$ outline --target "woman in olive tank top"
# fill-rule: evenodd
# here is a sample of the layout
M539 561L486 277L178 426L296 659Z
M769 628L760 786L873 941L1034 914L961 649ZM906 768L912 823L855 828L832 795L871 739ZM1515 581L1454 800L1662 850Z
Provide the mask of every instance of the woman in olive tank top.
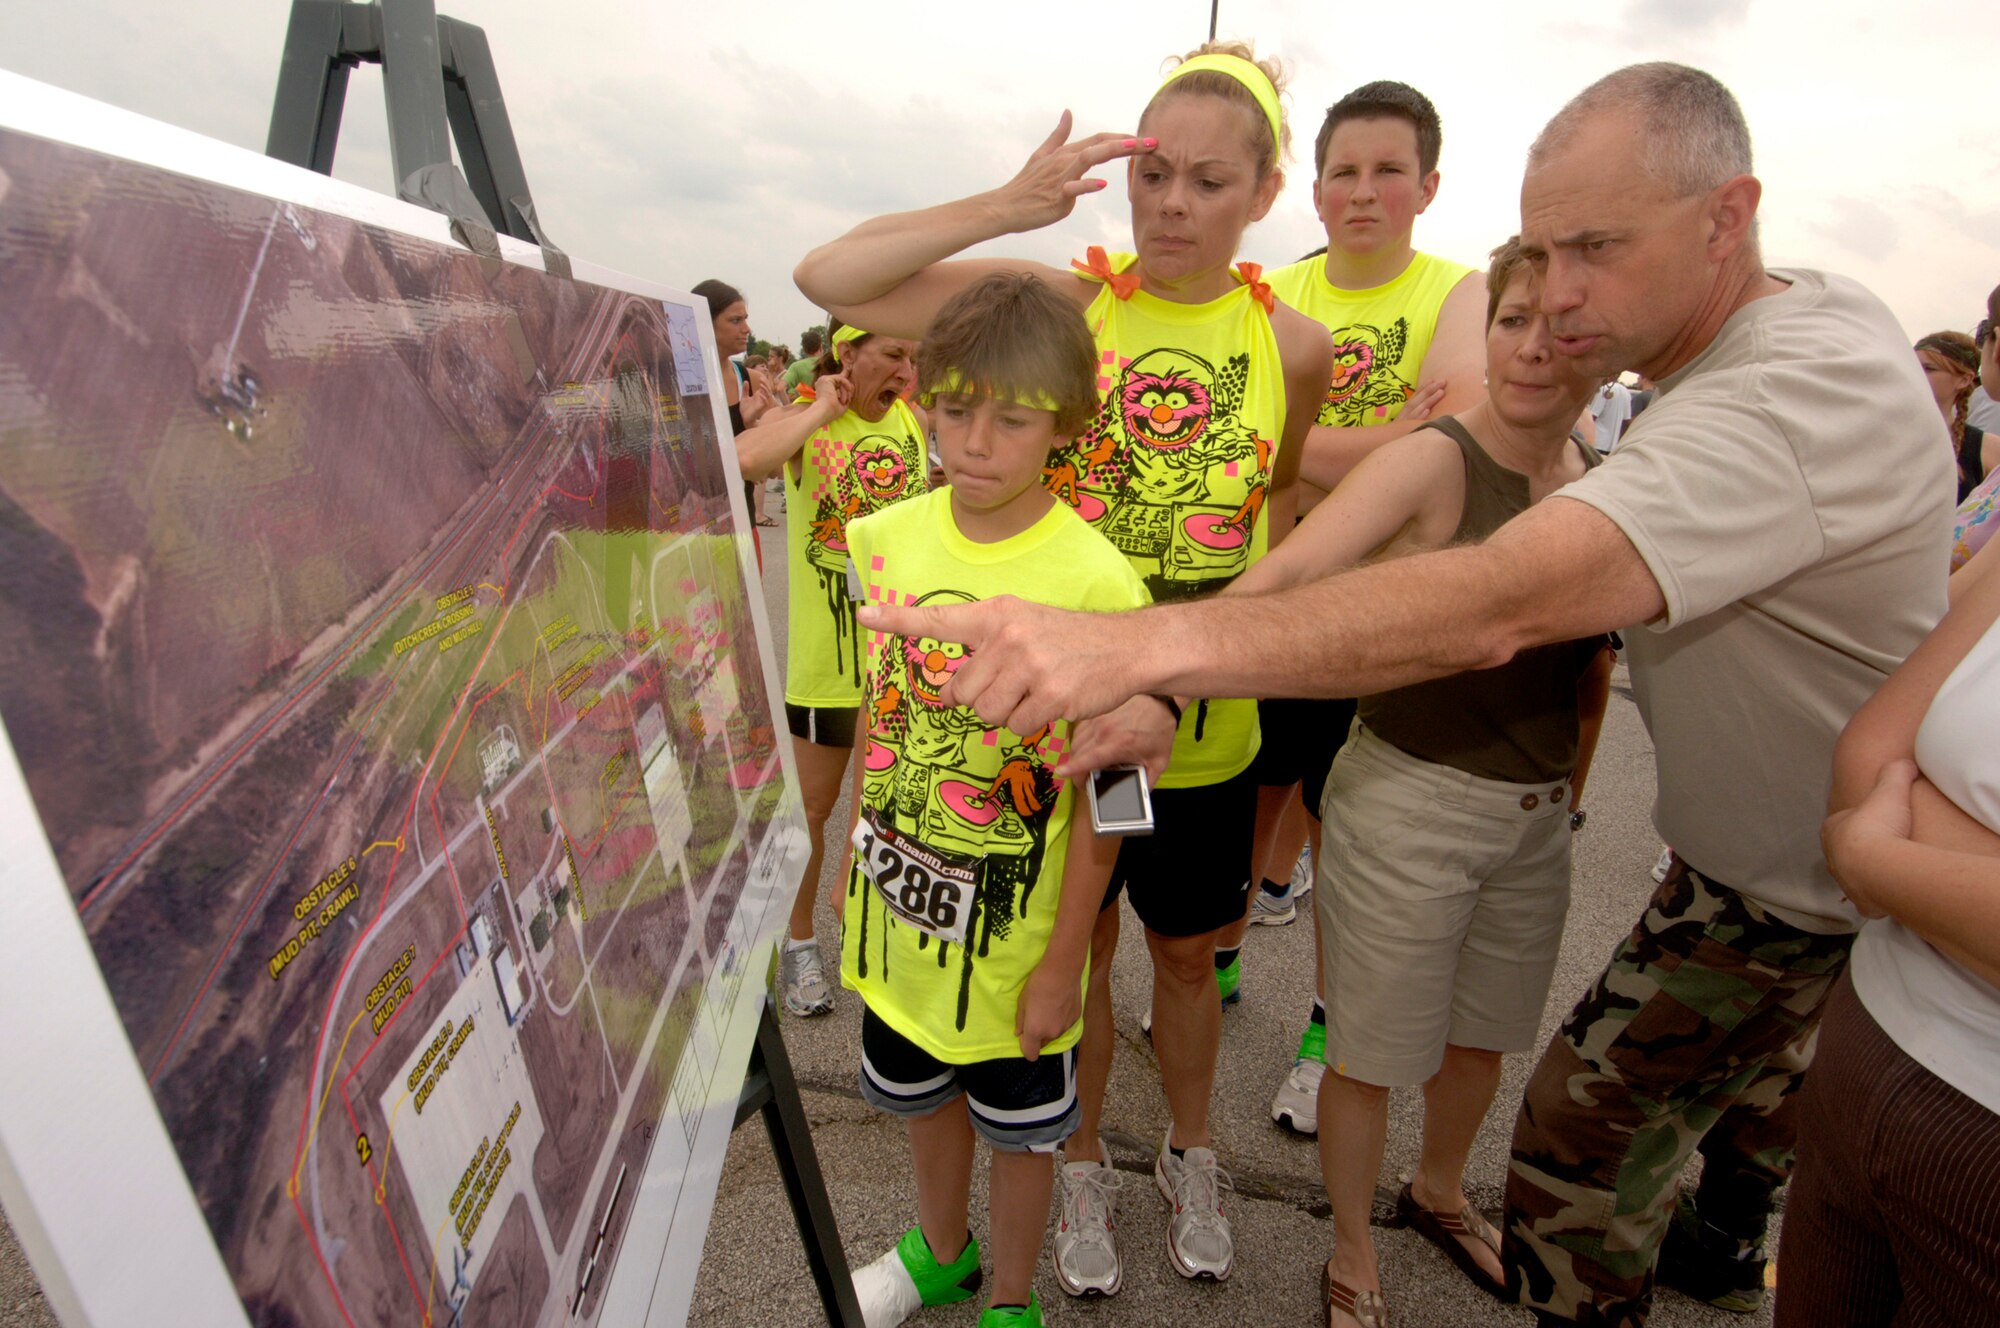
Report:
M1335 758L1324 801L1325 856L1318 890L1328 1030L1317 1105L1323 1171L1335 1222L1334 1252L1322 1283L1336 1328L1382 1324L1387 1314L1368 1221L1380 1169L1390 1087L1424 1084L1427 1120L1422 1159L1398 1203L1403 1216L1481 1286L1498 1294L1499 1237L1463 1194L1462 1167L1499 1082L1502 1053L1533 1048L1566 913L1578 762L1579 685L1590 670L1609 668L1603 637L1525 650L1505 664L1361 699L1355 735ZM1596 385L1554 351L1535 278L1513 240L1496 251L1488 278L1487 401L1389 443L1362 461L1277 552L1234 585L1230 593L1258 593L1313 580L1358 563L1478 540L1599 462L1568 431Z
M918 337L945 300L992 271L1031 271L1082 305L1100 355L1101 414L1046 470L1047 487L1125 554L1155 600L1213 593L1253 565L1293 524L1299 451L1332 375L1328 332L1275 299L1256 265L1235 262L1245 228L1265 215L1281 190L1286 133L1279 98L1282 71L1235 43L1208 46L1177 63L1143 111L1136 135L1099 134L1071 143L1068 113L1011 182L971 199L869 221L809 254L794 273L803 292L836 314L897 335ZM1094 938L1078 1081L1083 1123L1065 1147L1065 1226L1056 1237L1057 1278L1071 1295L1115 1293L1121 1280L1098 1124L1112 1048L1108 970L1118 931L1117 892L1128 888L1154 961L1153 1021L1172 1124L1158 1163L1159 1183L1175 1205L1167 1233L1169 1260L1183 1277L1221 1279L1231 1271L1234 1240L1217 1198L1226 1183L1209 1145L1208 1114L1221 1027L1213 962L1215 933L1244 914L1256 789L1244 773L1259 743L1253 700L1202 701L1176 720L1158 699L1140 698L1099 722L1146 732L1156 755L1156 834L1126 841ZM952 259L969 246L1065 220L1080 197L1106 187L1089 172L1124 157L1134 253L1109 254L1092 245L1065 271L1018 259Z

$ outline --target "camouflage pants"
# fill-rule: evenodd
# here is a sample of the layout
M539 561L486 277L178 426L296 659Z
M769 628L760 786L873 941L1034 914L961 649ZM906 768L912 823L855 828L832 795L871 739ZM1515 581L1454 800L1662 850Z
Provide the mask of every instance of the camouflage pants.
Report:
M1683 1166L1699 1146L1709 1168L1762 1177L1774 1189L1791 1171L1794 1135L1788 1103L1811 1059L1820 1008L1848 958L1852 935L1815 935L1791 927L1746 898L1691 871L1676 871L1656 893L1643 917L1551 1042L1530 1083L1516 1124L1507 1189L1503 1258L1514 1297L1556 1318L1609 1328L1638 1328L1650 1308L1656 1255L1671 1215Z

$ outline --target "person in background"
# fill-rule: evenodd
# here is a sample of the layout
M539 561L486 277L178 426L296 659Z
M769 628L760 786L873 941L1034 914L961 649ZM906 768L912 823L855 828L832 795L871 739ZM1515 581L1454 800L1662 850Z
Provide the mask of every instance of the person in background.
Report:
M1989 548L1954 578L1954 605L1936 629L1850 721L1835 751L1830 812L1821 833L1828 864L1849 899L1868 919L1822 1020L1817 1056L1799 1102L1799 1160L1784 1214L1783 1267L1775 1315L1777 1328L1992 1324L2000 1310L2000 1207L1991 1202L2000 1177L2000 760L1990 742L2000 726L2000 556Z
M1968 415L1969 421L1987 432L2000 432L2000 385L2000 286L1996 286L1988 296L1986 317L1980 321L1975 339L1980 351L1980 386L1976 388L1969 404Z
M800 390L814 381L816 362L823 352L824 334L820 328L814 327L807 330L801 337L801 357L786 369L781 380L781 386L786 400L795 400Z
M1315 142L1313 200L1328 242L1325 249L1270 275L1278 298L1329 328L1335 346L1335 373L1309 433L1301 465L1303 510L1373 451L1422 428L1434 413L1463 412L1484 399L1486 294L1483 273L1414 248L1414 225L1438 195L1443 126L1434 105L1422 92L1402 82L1378 81L1354 89L1328 108ZM1259 790L1258 887L1251 895L1249 920L1272 924L1294 912L1291 866L1298 840L1279 833L1295 787L1316 859L1326 776L1355 716L1353 699L1303 700L1281 698L1259 702L1263 743L1255 770ZM1315 1104L1325 1036L1324 994L1317 991L1294 1056L1270 1104L1272 1120L1308 1137L1316 1132ZM1240 982L1241 923L1218 937L1218 985L1226 1001Z
M1614 450L1632 414L1630 390L1615 376L1601 385L1593 395L1589 407L1592 422L1591 443L1600 456L1607 456Z
M810 838L809 861L780 954L780 999L791 1014L807 1017L828 1012L834 1000L815 937L814 911L829 825L855 742L863 678L862 651L846 586L848 522L929 490L923 415L904 400L914 385L915 342L840 325L819 364L822 376L793 403L774 409L737 441L744 476L753 482L782 471L787 481L788 619L785 702Z
M2000 446L1986 452L1983 430L1968 422L1968 400L1979 382L1979 352L1973 339L1960 332L1937 332L1920 339L1914 348L1939 411L1943 415L1956 461L1957 475L1956 501L1963 502L2000 460Z
M738 438L778 403L768 389L754 386L740 359L753 337L746 302L740 291L720 279L707 279L692 287L691 293L701 296L707 304L711 315L717 358L718 381L723 384L732 434ZM744 483L745 501L756 525L763 525L760 487L747 477ZM753 539L761 568L761 541L752 530Z

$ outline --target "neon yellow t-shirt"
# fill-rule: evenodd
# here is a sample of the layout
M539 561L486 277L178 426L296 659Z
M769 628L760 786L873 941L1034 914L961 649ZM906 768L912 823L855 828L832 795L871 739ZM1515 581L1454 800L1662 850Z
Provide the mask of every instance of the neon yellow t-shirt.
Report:
M966 653L956 644L867 632L860 860L850 865L842 934L841 977L889 1027L940 1060L959 1064L1020 1056L1014 1016L1023 986L1047 949L1057 911L1076 791L1052 772L1069 735L1062 721L1025 740L1004 728L988 728L970 709L941 707L937 694ZM1140 580L1119 553L1059 502L1027 532L986 545L966 539L952 518L948 486L854 523L847 534L867 602L905 604L969 602L1005 594L1076 610L1126 610L1147 602ZM1058 1052L1076 1044L1080 1021L1045 1048Z
M1273 291L1287 304L1328 327L1334 336L1334 377L1315 421L1320 425L1351 427L1393 422L1420 381L1422 365L1432 341L1443 302L1458 282L1475 269L1419 252L1400 275L1379 287L1348 291L1328 284L1323 254L1278 269L1267 278Z
M1217 300L1197 305L1173 303L1130 286L1122 296L1109 281L1085 310L1100 356L1098 387L1105 397L1099 415L1085 433L1051 459L1046 485L1128 556L1156 602L1216 592L1260 559L1268 547L1268 528L1261 516L1284 426L1286 401L1283 367L1267 311L1247 281ZM1259 744L1255 701L1242 699L1197 701L1184 714L1161 787L1196 787L1222 782L1247 768ZM1131 253L1110 255L1109 270L1123 274L1137 260Z
M847 527L854 520L929 489L929 468L924 434L908 405L899 399L880 420L872 423L850 410L815 433L787 469L788 492L786 505L789 599L785 699L789 704L817 708L855 708L861 701L862 664L853 606L847 597L845 570L848 560ZM800 399L811 399L809 386Z

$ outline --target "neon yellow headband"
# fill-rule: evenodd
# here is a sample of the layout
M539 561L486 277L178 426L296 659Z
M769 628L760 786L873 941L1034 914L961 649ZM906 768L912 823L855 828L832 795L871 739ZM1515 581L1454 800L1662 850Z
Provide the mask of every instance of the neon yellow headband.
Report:
M1166 75L1160 86L1161 91L1184 75L1199 71L1210 71L1222 74L1236 81L1249 91L1266 116L1273 138L1274 163L1283 146L1282 119L1277 91L1270 78L1254 63L1235 55L1220 53L1207 53L1188 58Z
M1022 394L1008 395L982 390L976 385L967 384L957 369L951 369L944 372L940 380L926 389L921 396L921 403L928 409L939 395L986 396L1028 409L1056 412L1060 409L1053 396L1045 391Z
M837 362L844 362L846 357L841 348L844 344L872 335L864 329L848 324L841 327L831 338L831 342Z

